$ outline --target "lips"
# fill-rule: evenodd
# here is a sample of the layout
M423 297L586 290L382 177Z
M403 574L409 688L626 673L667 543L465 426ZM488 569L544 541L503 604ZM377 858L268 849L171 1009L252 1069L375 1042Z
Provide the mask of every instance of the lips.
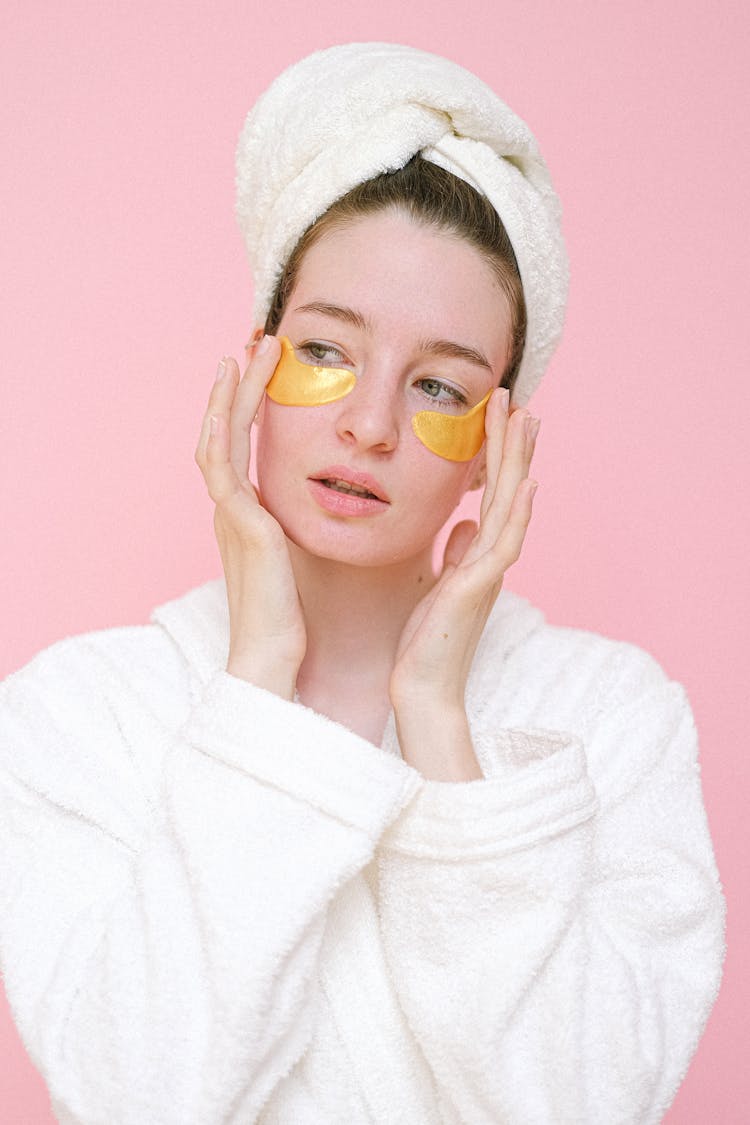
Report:
M390 503L389 497L381 484L369 474L355 471L340 465L333 465L311 475L309 479L320 482L343 495L347 494L352 496L373 497L385 503Z

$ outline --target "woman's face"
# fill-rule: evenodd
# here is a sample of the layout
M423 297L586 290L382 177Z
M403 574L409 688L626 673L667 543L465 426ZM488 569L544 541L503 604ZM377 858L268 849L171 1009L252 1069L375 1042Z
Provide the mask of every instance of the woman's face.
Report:
M483 464L484 450L468 462L453 462L427 449L412 431L413 414L431 409L453 415L465 413L500 382L510 351L510 311L490 266L473 247L458 237L420 225L401 212L390 211L367 216L325 234L306 254L276 335L289 337L300 359L313 365L348 368L357 376L354 388L344 397L324 405L286 406L265 397L258 421L257 467L260 498L291 540L310 554L360 565L382 565L406 561L425 552L468 488L476 486ZM344 490L347 480L382 497L362 500Z

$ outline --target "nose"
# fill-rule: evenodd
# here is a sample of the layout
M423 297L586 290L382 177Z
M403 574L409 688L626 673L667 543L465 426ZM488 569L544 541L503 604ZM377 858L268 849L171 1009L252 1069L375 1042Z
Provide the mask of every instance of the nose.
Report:
M339 437L348 444L365 450L383 453L390 452L397 447L399 436L399 427L393 387L385 372L380 372L374 369L369 369L359 376L353 389L340 401L336 427Z

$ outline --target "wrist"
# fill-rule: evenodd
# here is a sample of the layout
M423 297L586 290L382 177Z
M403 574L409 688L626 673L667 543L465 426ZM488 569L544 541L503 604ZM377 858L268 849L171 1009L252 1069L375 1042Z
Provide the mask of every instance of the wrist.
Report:
M283 662L271 662L257 658L230 653L226 669L227 673L290 701L294 699L298 669L295 665Z
M412 693L408 699L392 700L397 734L404 761L418 770L426 779L450 782L477 780L484 776L474 751L468 720L463 702L438 701L428 695L416 696Z
M406 678L392 673L389 684L389 698L394 711L422 713L427 714L440 710L454 714L465 714L463 693L454 685L444 685L429 681L421 681L411 677Z

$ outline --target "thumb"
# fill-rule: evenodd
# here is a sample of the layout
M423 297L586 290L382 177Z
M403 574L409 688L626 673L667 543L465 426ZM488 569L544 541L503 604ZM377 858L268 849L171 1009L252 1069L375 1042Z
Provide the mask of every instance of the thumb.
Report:
M443 569L449 566L458 566L463 558L478 529L477 523L470 520L464 520L455 525L451 532L445 547L443 558Z

